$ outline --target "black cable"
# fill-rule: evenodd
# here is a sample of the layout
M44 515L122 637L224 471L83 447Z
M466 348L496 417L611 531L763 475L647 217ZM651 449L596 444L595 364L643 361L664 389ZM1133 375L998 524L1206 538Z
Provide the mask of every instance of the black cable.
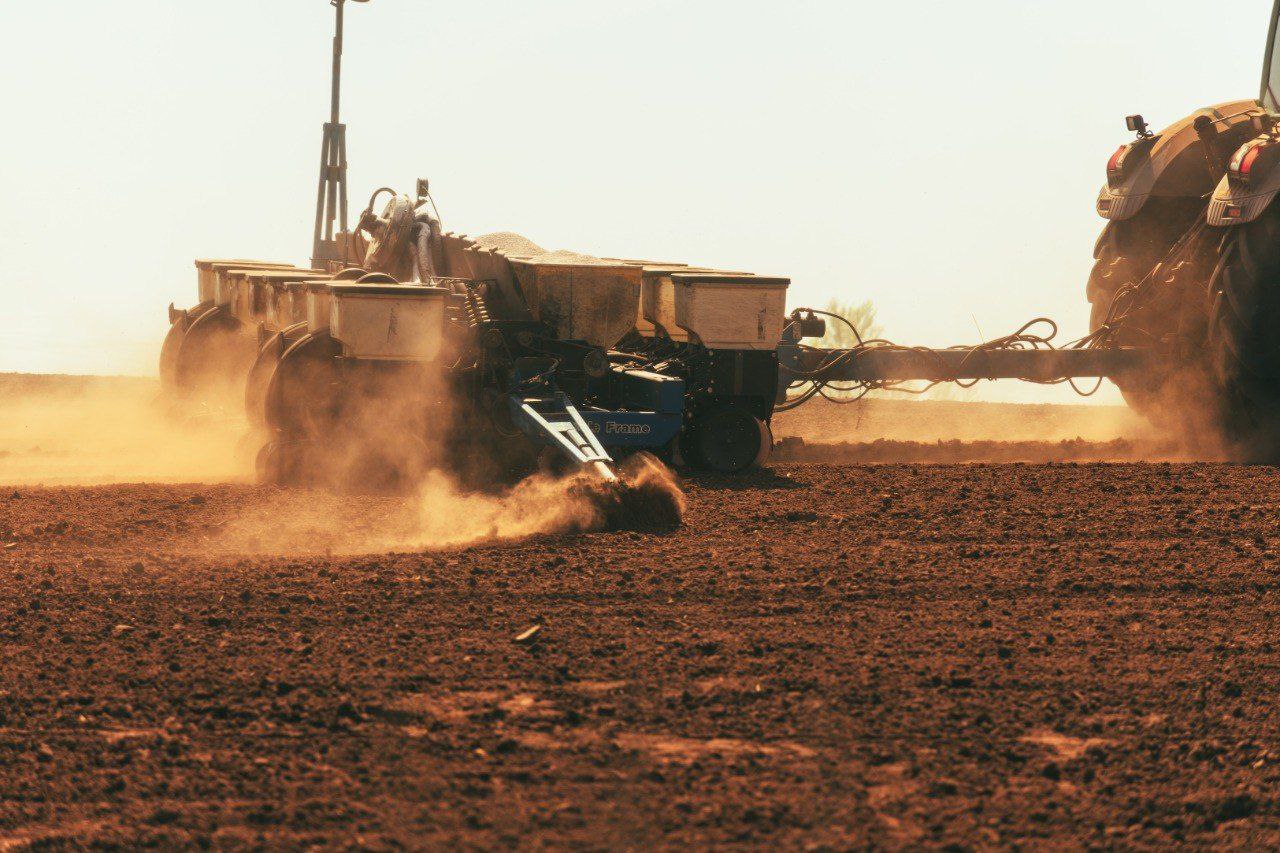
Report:
M964 388L974 387L980 378L958 379L959 370L950 370L951 378L930 381L922 388L907 387L905 380L863 380L835 379L837 369L869 352L878 351L915 352L938 360L939 374L944 373L942 360L934 349L899 345L887 339L863 339L848 320L832 313L815 310L811 312L839 318L853 331L859 342L857 346L839 350L825 350L800 344L799 348L810 353L823 353L823 360L813 369L800 369L779 365L788 381L788 389L805 388L798 395L789 397L775 407L775 411L788 411L819 395L830 401L843 404L856 402L872 391L887 391L921 395L946 380ZM960 361L961 368L973 357L982 352L1016 349L1057 349L1052 340L1058 333L1059 327L1051 318L1037 317L1025 323L1012 333L971 346L955 346L947 349L967 351ZM1073 376L1049 380L1026 378L1022 380L1043 384L1070 384L1073 390L1082 396L1090 396L1100 390L1102 379L1089 391L1076 386ZM1092 335L1067 345L1076 348L1088 344ZM1044 334L1032 331L1041 324L1048 326ZM832 396L828 391L851 395L843 397Z

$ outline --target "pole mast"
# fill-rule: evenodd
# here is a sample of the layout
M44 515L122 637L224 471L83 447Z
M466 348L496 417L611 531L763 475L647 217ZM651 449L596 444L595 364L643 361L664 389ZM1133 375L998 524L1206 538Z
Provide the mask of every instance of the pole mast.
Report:
M323 126L322 150L313 238L312 267L323 269L342 260L342 253L338 238L348 232L347 167L345 140L345 125L340 122L341 65L343 48L345 0L329 0L336 10L333 46L330 119ZM339 233L335 236L335 221Z

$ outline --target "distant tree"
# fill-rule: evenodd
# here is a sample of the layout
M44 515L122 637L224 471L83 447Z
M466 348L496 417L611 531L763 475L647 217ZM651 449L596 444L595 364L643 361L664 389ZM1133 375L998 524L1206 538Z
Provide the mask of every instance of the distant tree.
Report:
M876 321L876 309L870 299L860 303L844 302L837 298L831 298L824 307L826 311L844 318L856 329L863 340L881 337L883 329ZM839 320L826 317L827 331L821 342L822 346L832 348L847 348L856 344L857 340L851 329Z
M873 303L869 300L858 303L844 301L833 297L823 306L823 310L848 320L848 325L832 317L824 317L826 324L826 332L818 345L824 348L836 349L853 347L857 344L859 335L863 341L880 337L883 331L881 326L876 321L876 310ZM829 388L825 393L830 397L843 398L850 396L850 392ZM858 336L855 335L850 325L857 330Z
M853 326L864 341L883 337L884 329L877 321L877 311L870 299L859 303L841 301L837 298L831 298L824 307L826 311L844 318ZM858 342L850 327L833 318L826 317L827 330L819 345L826 348L849 348ZM903 387L924 390L923 396L930 399L961 400L970 398L974 395L970 390L960 388L952 383L941 383L925 390L926 383L920 382L903 383ZM846 397L847 393L831 389L826 393L835 397ZM872 392L872 396L904 396L891 392Z

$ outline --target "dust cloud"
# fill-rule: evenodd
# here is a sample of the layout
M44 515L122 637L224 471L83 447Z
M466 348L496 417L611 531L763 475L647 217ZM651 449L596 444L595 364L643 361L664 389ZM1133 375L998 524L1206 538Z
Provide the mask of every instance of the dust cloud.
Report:
M443 467L444 447L428 447L411 485L396 494L358 494L322 487L258 490L230 519L214 521L215 533L198 545L213 552L306 553L361 553L448 548L486 542L512 541L539 534L567 534L606 529L666 527L678 522L685 500L669 469L641 456L623 466L623 482L613 486L588 475L536 473L509 487L493 486L483 489L464 485ZM224 406L180 415L161 401L158 383L146 378L0 374L0 485L85 486L148 482L251 483L255 478L255 456L263 441L252 434L245 417L233 415L237 395L231 395ZM397 420L384 405L358 413L356 434L372 435L375 411L383 429ZM385 435L373 444L410 446L403 436ZM359 466L349 458L334 466L346 473Z
M334 483L310 483L296 489L254 489L198 546L215 552L306 553L367 553L394 550L427 550L516 540L539 534L567 534L624 528L664 529L679 524L685 498L671 471L655 461L635 456L617 486L585 476L536 473L513 485L500 486L494 477L482 482L458 472L460 447L420 441L434 430L404 412L399 417L384 401L411 398L379 388L365 412L342 410L342 430L324 430L359 438L352 447L415 448L417 459L372 460L415 473L395 494L354 494ZM874 399L848 407L819 401L775 417L776 461L843 463L937 462L1196 461L1239 457L1225 446L1201 410L1206 396L1190 386L1178 399L1163 393L1165 410L1156 418L1177 427L1163 432L1128 407L1078 406ZM0 375L0 484L67 486L149 482L252 483L259 438L251 437L247 420L236 413L238 400L179 417L160 403L158 383L149 379ZM335 466L346 475L371 461L350 456ZM494 449L465 444L469 454L492 461Z
M775 415L773 430L776 438L798 437L810 442L866 442L878 440L929 443L942 441L983 442L1065 441L1108 442L1119 439L1133 441L1162 441L1164 434L1131 408L1122 405L993 403L972 401L929 400L884 396L843 405L815 399L796 410Z
M141 378L0 374L0 483L7 485L94 485L127 482L247 482L253 477L253 450L243 439L243 421L213 410L179 420L172 418L160 402L157 382Z
M463 488L453 476L438 469L427 473L411 495L343 495L324 490L271 490L248 511L227 522L205 546L212 551L233 553L312 554L355 554L434 550L515 541L538 535L574 534L623 528L649 529L670 524L671 519L651 510L643 496L665 495L659 506L674 502L682 513L685 500L668 468L624 464L624 485L611 487L590 475L536 473L509 487L484 492ZM619 500L627 490L640 490L641 500ZM638 508L642 517L627 516Z
M1203 397L1186 397L1178 403L1162 401L1163 410L1149 404L1150 420L1127 406L1096 405L1024 404L872 398L847 406L816 400L792 412L780 413L774 420L775 448L773 460L840 464L1014 462L1045 463L1049 462L1216 461L1233 458L1225 449L1220 433L1203 413Z
M604 528L607 518L587 487L589 481L581 476L554 476L542 473L533 474L502 493L463 492L451 477L439 470L428 473L418 494L417 505L418 523L408 543L415 547L447 547L482 541L497 541L523 538L538 533L575 533Z

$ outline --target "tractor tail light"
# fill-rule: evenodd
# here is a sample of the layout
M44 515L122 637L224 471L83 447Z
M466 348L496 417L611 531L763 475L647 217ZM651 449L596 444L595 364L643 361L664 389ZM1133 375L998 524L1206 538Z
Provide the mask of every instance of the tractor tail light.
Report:
M1124 158L1129 149L1129 145L1121 145L1111 156L1107 164L1107 170L1108 174L1114 174L1121 171L1123 164Z
M1243 177L1248 177L1254 164L1256 161L1261 150L1261 146L1255 146L1250 148L1241 161L1239 173Z
M1253 170L1262 152L1276 143L1276 139L1269 136L1264 136L1253 140L1239 148L1233 155L1228 165L1229 175L1239 181L1247 183L1255 176Z

